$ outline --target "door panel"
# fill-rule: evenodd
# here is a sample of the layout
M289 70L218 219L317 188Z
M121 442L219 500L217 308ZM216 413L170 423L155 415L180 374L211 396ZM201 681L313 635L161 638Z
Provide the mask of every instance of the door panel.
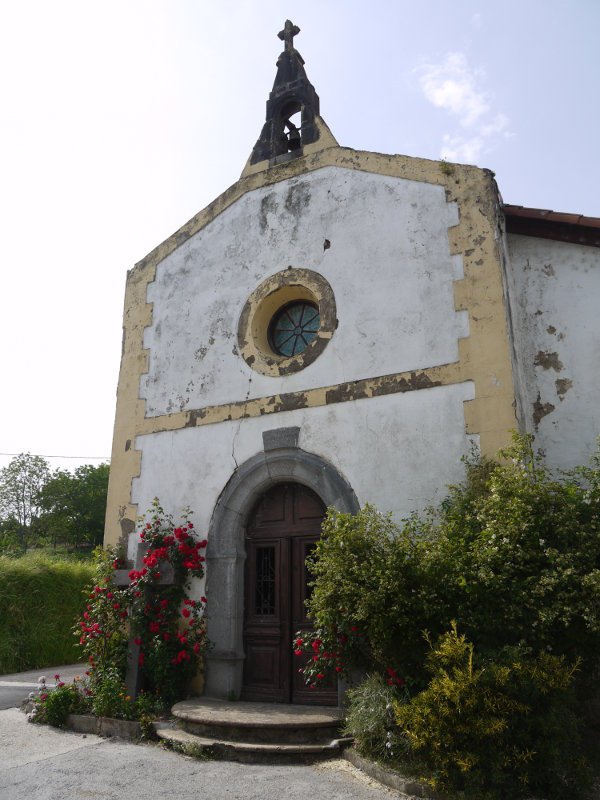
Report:
M249 699L285 702L289 691L285 660L281 651L281 644L287 628L286 620L289 615L289 606L285 593L280 591L280 576L287 569L288 557L285 539L257 539L247 542L247 549L244 634L245 658L243 697Z
M246 699L280 702L337 704L337 686L315 689L306 687L298 671L305 661L292 655L292 639L297 630L309 630L312 626L306 614L305 602L309 589L307 585L309 578L305 560L319 537L325 509L318 496L308 489L297 484L280 484L268 491L260 500L248 520L246 543L246 566L244 636L245 661L242 697Z

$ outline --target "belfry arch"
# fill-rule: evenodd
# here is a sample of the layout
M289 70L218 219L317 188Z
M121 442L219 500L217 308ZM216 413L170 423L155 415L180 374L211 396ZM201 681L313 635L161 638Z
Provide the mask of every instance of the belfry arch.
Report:
M210 524L207 553L208 637L214 646L207 656L206 679L206 695L216 697L239 697L242 684L244 653L243 647L245 532L248 517L260 497L273 485L289 481L304 485L316 493L326 506L331 506L344 513L356 513L359 509L359 503L351 486L334 466L320 457L295 447L284 447L257 454L239 466L226 484L216 504Z

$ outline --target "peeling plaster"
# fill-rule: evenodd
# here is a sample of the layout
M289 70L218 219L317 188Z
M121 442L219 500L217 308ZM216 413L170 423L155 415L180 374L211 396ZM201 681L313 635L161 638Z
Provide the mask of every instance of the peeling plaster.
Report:
M566 378L558 379L555 381L556 389L558 395L561 402L563 401L566 394L573 386L573 380Z
M568 469L586 462L593 452L595 440L600 431L600 370L594 369L600 355L600 316L597 312L597 299L600 294L600 248L511 233L508 238L510 276L512 283L509 295L513 317L515 348L519 355L519 368L522 372L519 395L522 407L529 410L524 421L525 429L536 434L536 446L545 451L548 464L555 468Z
M541 366L544 370L553 369L558 372L562 371L563 365L558 356L558 352L549 352L539 351L536 356L534 362L534 366Z
M537 399L533 405L533 419L536 431L542 418L553 412L555 410L555 406L551 403L541 403L541 397L538 391Z

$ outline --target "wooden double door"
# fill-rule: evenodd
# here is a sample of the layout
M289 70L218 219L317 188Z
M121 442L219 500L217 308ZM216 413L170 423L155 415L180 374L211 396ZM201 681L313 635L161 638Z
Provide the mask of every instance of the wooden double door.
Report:
M249 518L246 533L244 640L245 659L242 700L304 704L337 705L337 686L333 684L315 689L308 688L298 671L308 657L294 656L292 645L296 631L311 631L312 625L306 614L305 602L309 595L309 574L305 562L320 534L325 508L319 497L306 487L292 483L276 484L261 498Z

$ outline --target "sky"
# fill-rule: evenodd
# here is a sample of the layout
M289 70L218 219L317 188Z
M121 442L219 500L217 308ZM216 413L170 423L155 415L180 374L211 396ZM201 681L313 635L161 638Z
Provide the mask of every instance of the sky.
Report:
M474 164L494 170L504 202L600 217L598 139L600 113L598 101L600 0L505 0L501 3L450 0L305 0L300 4L275 0L75 0L0 0L0 217L2 248L2 309L0 315L0 468L21 451L47 456L52 468L72 469L84 463L98 464L110 457L121 344L123 296L127 270L237 180L261 130L281 43L276 35L288 17L302 29L294 44L305 59L307 73L321 99L321 113L341 146Z

